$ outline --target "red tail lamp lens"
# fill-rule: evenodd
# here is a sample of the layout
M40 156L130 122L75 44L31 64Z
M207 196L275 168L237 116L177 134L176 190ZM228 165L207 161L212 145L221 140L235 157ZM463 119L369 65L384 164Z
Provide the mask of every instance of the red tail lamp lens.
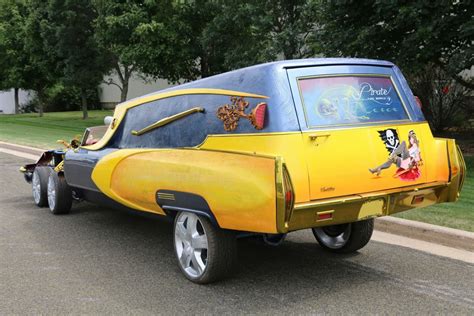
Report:
M287 210L290 209L293 202L294 197L293 196L293 192L291 191L287 191L285 195L285 199L286 207Z
M292 184L291 181L288 171L284 165L283 170L283 184L284 188L285 206L286 220L289 220L292 210L294 206L295 197Z
M333 215L332 213L323 213L321 214L317 214L318 220L323 220L332 219Z
M252 112L254 112L252 114L255 128L259 130L262 129L263 129L265 122L265 117L267 104L265 103L259 103Z

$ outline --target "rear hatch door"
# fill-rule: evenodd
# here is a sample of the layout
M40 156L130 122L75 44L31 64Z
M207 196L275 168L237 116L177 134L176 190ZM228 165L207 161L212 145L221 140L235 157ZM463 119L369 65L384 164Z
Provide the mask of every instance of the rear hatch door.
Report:
M423 145L421 139L426 132L426 128L421 128L419 122L412 122L413 113L407 98L403 93L399 80L391 67L356 65L337 65L286 69L300 123L308 168L311 200L371 192L426 182L426 176L422 160Z

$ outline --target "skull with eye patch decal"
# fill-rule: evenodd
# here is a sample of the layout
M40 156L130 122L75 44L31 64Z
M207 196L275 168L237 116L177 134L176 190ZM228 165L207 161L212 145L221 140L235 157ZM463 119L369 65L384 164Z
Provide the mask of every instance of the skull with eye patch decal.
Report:
M398 135L396 129L385 129L387 130L378 131L380 138L384 141L386 149L388 150L389 154L390 154L398 147L400 143Z

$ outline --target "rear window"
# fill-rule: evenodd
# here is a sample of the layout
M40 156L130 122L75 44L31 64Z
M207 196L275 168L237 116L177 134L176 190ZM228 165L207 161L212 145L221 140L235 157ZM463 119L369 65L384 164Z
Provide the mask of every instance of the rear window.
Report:
M299 78L298 85L308 127L336 125L359 124L390 121L409 120L407 112L390 77L382 76L373 76L353 75L347 76Z

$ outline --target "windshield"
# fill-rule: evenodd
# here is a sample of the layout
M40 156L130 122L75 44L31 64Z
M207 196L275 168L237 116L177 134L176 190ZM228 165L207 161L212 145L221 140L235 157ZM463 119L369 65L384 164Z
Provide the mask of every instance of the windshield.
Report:
M407 112L390 77L386 76L372 76L356 75L342 76L302 78L298 79L298 86L304 109L306 122L308 127L335 125L358 124L389 121L410 120Z
M107 124L102 126L98 126L86 128L85 133L84 131L83 138L81 144L82 146L92 145L96 143L103 137L106 132L108 128Z

